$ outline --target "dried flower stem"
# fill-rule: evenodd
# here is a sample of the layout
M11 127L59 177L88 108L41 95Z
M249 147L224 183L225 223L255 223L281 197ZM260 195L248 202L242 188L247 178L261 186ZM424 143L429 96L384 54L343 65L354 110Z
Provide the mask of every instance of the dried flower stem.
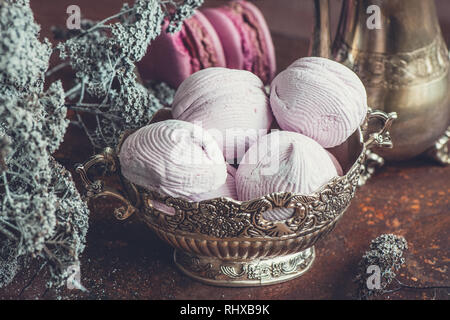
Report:
M65 96L66 98L70 98L73 95L79 92L82 88L82 87L81 83L76 84L74 87L73 86L70 90L66 91Z
M47 77L48 77L61 70L66 67L70 66L70 63L68 62L64 62L57 65L51 69L46 72L45 75Z
M402 283L400 280L396 279L394 279L397 283L399 286L399 287L389 290L384 291L383 294L383 295L400 291L404 289L419 290L426 290L441 289L445 289L449 290L450 288L450 286L445 285L431 286L413 286Z
M18 296L19 298L22 297L22 296L26 289L28 289L32 284L36 278L41 272L45 267L47 264L45 261L41 266L33 275L23 288L21 290Z
M11 204L13 201L10 190L9 189L7 176L5 171L4 173L3 171L2 176L4 186L5 196L4 201L8 200Z
M77 35L75 38L81 37L86 35L100 28L104 28L109 26L105 26L104 24L112 20L120 17L124 15L133 11L134 9L135 8L130 8L130 9L123 11L104 19L93 26L87 30L81 32L81 34Z
M76 105L66 104L66 105L69 110L77 111L80 112L84 112L96 115L100 115L104 117L109 120L116 121L120 121L123 119L120 117L112 114L108 114L104 112L99 110L100 106L101 105L95 104L90 104L82 103L80 104L74 104ZM104 105L100 107L108 107L108 105Z

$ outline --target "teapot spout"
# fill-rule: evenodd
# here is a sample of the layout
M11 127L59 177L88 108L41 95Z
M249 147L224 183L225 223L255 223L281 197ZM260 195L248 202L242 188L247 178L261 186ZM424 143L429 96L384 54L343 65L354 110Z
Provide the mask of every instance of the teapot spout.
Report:
M314 18L315 20L312 35L310 41L309 52L308 56L314 56L318 57L331 58L331 34L330 30L329 7L329 0L314 0Z

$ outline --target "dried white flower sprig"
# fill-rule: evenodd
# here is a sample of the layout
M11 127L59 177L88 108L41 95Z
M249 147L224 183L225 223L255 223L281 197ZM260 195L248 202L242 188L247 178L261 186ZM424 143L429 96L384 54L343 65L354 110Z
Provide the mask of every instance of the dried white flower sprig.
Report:
M403 253L408 247L406 241L403 237L390 234L384 234L371 241L370 246L370 250L365 253L360 262L358 268L359 271L356 280L358 284L358 298L363 299L367 299L372 296L383 294L396 276L395 271L399 269L404 262ZM369 288L367 284L367 279L369 275L367 271L370 266L375 266L379 268L380 272L380 286L377 288Z
M44 91L45 72L48 67L51 47L48 41L39 42L39 26L35 24L32 12L27 1L15 1L9 0L0 2L0 92L0 151L1 164L0 175L0 286L7 284L13 277L17 269L17 260L21 257L38 257L50 267L52 284L60 283L64 278L64 272L68 266L78 262L79 256L83 249L88 221L88 209L76 190L69 173L56 162L51 155L59 146L62 141L68 122L66 118L65 97L61 82L54 82Z
M164 7L166 12L168 12L170 22L167 28L167 32L171 33L179 31L181 29L183 21L187 18L193 15L195 9L203 4L203 0L187 0L183 2L171 1L161 1Z
M53 159L52 154L60 146L69 122L66 118L67 107L77 112L78 124L84 129L95 147L115 145L122 130L139 127L147 123L154 112L172 100L174 91L165 84L152 83L146 88L136 80L135 63L143 57L151 41L160 33L163 19L168 16L170 30L178 29L183 19L187 18L203 1L176 1L136 0L132 7L126 4L119 13L100 22L83 21L82 30L78 32L68 32L70 38L58 45L61 57L68 60L48 71L49 59L53 51L49 40L39 41L39 27L35 22L28 0L0 0L0 288L11 281L22 262L37 257L42 263L39 273L44 267L49 266L51 277L48 286L59 285L69 276L68 267L79 264L79 256L83 252L88 224L88 209L76 189L69 173ZM69 65L76 71L75 86L65 92L60 81L54 82L44 91L45 78ZM87 127L80 113L90 113L96 118L97 126L93 129ZM87 96L97 99L98 103L85 103ZM116 23L108 24L115 18L120 20Z
M37 93L41 92L44 82L44 73L48 67L48 62L51 52L51 47L49 41L40 42L36 36L40 32L40 27L34 23L33 11L21 9L28 6L28 0L17 1L11 0L3 0L0 15L1 48L0 61L0 93L5 94L10 90L17 90L23 93Z
M82 20L82 29L77 33L72 33L72 37L58 45L62 59L68 59L72 68L76 73L76 85L66 94L71 102L67 104L68 108L77 112L77 124L84 130L94 147L99 148L116 145L121 132L128 129L137 128L147 124L153 114L166 104L158 98L169 100L173 97L173 92L159 87L172 97L162 97L139 83L135 71L135 63L143 58L151 41L159 35L164 18L168 17L170 22L168 28L173 31L179 29L183 20L193 14L194 10L204 1L180 1L136 0L132 8L126 3L119 13L100 22L94 22L87 20ZM80 112L92 114L95 118L96 125L94 129L87 125ZM95 99L98 103L85 103L87 97ZM120 22L108 24L112 18L119 19Z
M403 255L404 251L408 249L407 241L401 236L390 234L384 234L371 241L370 246L370 250L364 254L358 266L358 273L355 279L358 285L357 298L362 299L369 299L373 297L379 296L403 290L433 290L444 289L448 291L450 288L448 285L417 286L408 285L400 281L396 276L396 271L400 269L405 262ZM379 276L379 287L368 287L368 277L372 277L367 272L371 266L375 266L379 268L380 274L374 276Z

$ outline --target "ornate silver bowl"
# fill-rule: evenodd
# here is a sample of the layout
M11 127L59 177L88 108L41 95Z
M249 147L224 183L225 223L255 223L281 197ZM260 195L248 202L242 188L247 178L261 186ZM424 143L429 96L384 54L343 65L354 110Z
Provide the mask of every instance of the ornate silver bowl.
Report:
M117 155L123 143L118 144L117 150L108 148L76 168L87 188L86 198L113 197L125 204L114 211L116 219L123 220L135 214L153 230L162 239L175 248L174 257L175 264L184 273L193 278L209 284L234 287L267 285L286 281L299 276L310 268L315 257L314 244L326 235L331 232L350 204L359 183L365 180L370 173L370 164L366 160L372 146L393 147L388 130L392 122L397 117L395 113L387 114L381 111L369 111L365 124L350 137L345 143L331 150L342 165L345 175L334 178L310 196L287 192L272 193L250 201L239 201L224 197L197 202L162 195L133 184L122 176ZM122 185L121 191L105 186L105 182L101 180L92 181L88 176L89 169L96 164L104 164L109 172L118 176ZM294 213L289 219L276 221L269 221L263 218L263 212L279 207L292 208ZM154 202L159 202L175 209L175 215L169 215L154 208ZM164 110L154 116L153 122L162 120L168 117ZM122 142L133 132L127 132L122 136ZM368 130L374 128L375 122L379 122L376 130Z

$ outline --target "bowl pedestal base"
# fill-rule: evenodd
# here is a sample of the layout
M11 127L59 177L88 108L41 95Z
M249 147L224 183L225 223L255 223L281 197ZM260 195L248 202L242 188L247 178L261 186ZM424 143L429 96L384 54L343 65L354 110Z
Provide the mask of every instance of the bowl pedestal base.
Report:
M245 287L269 285L284 282L300 276L310 268L315 258L315 251L313 246L298 253L275 257L257 260L224 260L217 258L192 255L187 253L175 250L174 255L175 264L182 272L190 277L207 284L218 286L235 287Z

